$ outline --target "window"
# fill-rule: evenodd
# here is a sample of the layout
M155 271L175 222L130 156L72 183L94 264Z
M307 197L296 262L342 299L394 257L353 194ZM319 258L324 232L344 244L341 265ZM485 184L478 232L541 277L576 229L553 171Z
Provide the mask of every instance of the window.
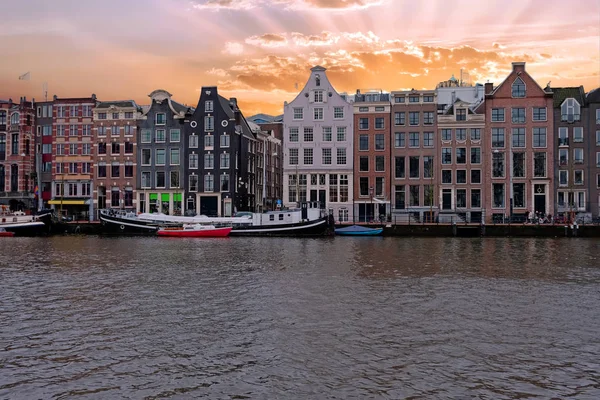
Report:
M433 156L424 156L423 158L423 162L424 178L428 179L433 178L434 174L434 171Z
M111 128L111 135L114 136L118 136L119 134L119 127L117 126L113 126L109 127ZM76 137L76 134L75 135Z
M456 148L456 163L459 164L466 164L466 148L462 147L463 148Z
M401 132L396 132L394 136L394 145L396 148L400 148L405 147L405 133Z
M214 131L214 117L212 116L205 116L204 121L204 129L207 133L208 132Z
M204 136L204 148L207 149L212 150L214 147L214 136L212 135L208 135Z
M393 99L395 99L395 103L405 103L405 96L397 96Z
M375 137L375 150L384 150L385 148L385 135L383 134L376 134Z
M409 96L409 103L419 103L419 95L415 95L417 96Z
M380 197L384 196L384 178L382 177L376 177L375 180L375 196Z
M112 142L111 145L111 154L115 155L119 155L120 153L120 143L116 142Z
M375 109L376 112L381 112L385 111L385 107L383 106L376 106Z
M322 163L325 165L331 165L332 163L332 153L331 148L322 148Z
M526 143L525 132L525 128L513 128L512 131L512 146L516 148L521 148L525 147Z
M165 165L166 151L165 149L156 149L156 161L155 159L156 165Z
M497 208L504 208L505 204L505 198L504 189L505 185L502 183L493 183L492 186L493 199L492 200L492 207Z
M481 189L471 189L471 208L480 208L481 206Z
M360 177L359 180L360 197L361 196L369 196L369 178L367 177Z
M119 119L119 114L118 112L116 113L112 113L112 119Z
M303 109L301 108L294 108L293 111L293 119L296 120L302 120L303 118Z
M525 176L525 153L523 152L514 152L513 155L513 171L512 173L514 178L524 178Z
M479 128L471 128L470 131L470 140L473 141L477 141L481 140L481 129Z
M526 119L525 110L525 108L512 108L511 112L512 114L512 123L525 123Z
M42 154L51 154L52 152L52 144L43 144L42 147ZM0 147L1 145L0 152L0 153L4 153L3 149L4 151L5 144L4 142L0 142ZM0 135L0 140L5 140L5 136L3 134L1 137Z
M433 147L434 145L433 140L433 132L424 132L423 135L423 146L426 147Z
M573 98L567 98L561 106L561 121L565 121L569 122L580 121L580 104Z
M452 139L452 129L442 129L441 131L442 141L451 141Z
M155 117L155 125L165 125L166 123L166 114L164 113L157 113Z
M42 127L42 132L43 136L51 136L52 134L52 126L50 125L46 125ZM84 125L83 134L85 136L91 136L91 125Z
M581 148L577 148L573 149L573 162L576 164L582 164L584 161L584 150Z
M499 152L497 153L492 153L492 177L495 178L504 178L505 174L504 167L504 153Z
M368 112L369 110L369 108L367 107L359 107L359 112Z
M546 153L544 152L538 152L534 153L534 177L546 177Z
M133 119L133 112L125 112L124 114L124 118L127 119ZM90 107L88 106L84 106L84 109L85 111L85 107Z
M204 168L207 169L213 169L214 167L214 154L210 153L204 155Z
M395 159L395 178L397 179L401 179L405 178L405 157L403 156L396 156Z
M434 100L434 96L432 95L423 95L423 102L426 103L432 103Z
M481 148L479 147L473 147L470 149L471 155L471 164L480 164L481 162Z
M568 185L568 171L566 170L560 170L559 173L559 184L560 186L564 186Z
M229 174L222 174L220 177L220 191L224 192L228 192L229 190L229 183L230 179L229 178Z
M541 108L535 107L533 108L532 119L534 121L546 121L547 117L547 113L546 108Z
M315 108L314 111L314 120L323 120L323 108Z
M141 142L144 143L151 143L151 137L152 139L151 130L149 129L142 129L141 132Z
M574 127L573 130L573 142L578 143L584 142L583 141L583 127Z
M452 182L452 170L442 170L442 184L451 184Z
M492 111L492 116L491 118L492 122L504 122L504 108L493 108Z
M220 156L220 168L222 169L226 169L230 168L230 154L228 153L222 153Z
M459 184L465 184L467 183L466 170L456 170L456 183Z
M297 149L289 149L289 164L292 165L298 165L299 161L299 149L295 148Z
M456 207L459 208L465 208L466 206L466 189L457 189L456 194Z
M194 153L190 154L189 155L189 168L192 169L196 169L198 168L199 160L199 155Z
M163 171L157 171L156 174L156 187L159 188L163 188L166 186L165 177L165 172Z
M582 170L575 170L574 173L574 184L577 185L583 185L584 181L584 171Z
M304 142L313 142L314 138L313 132L313 128L310 128L306 127L304 128L303 129L303 133L304 137L303 138Z
M106 178L106 163L104 162L99 162L98 165L98 178ZM142 185L143 187L143 182Z
M346 165L346 148L338 148L337 151L337 165Z
M456 140L459 141L466 141L466 129L464 128L459 128L457 129L456 130Z
M78 144L76 143L69 143L69 155L77 155L78 153Z
M442 148L442 164L452 164L452 148L447 147L443 147L445 148Z
M365 130L369 129L369 119L367 118L360 118L359 121L359 129L361 130Z
M173 188L178 188L180 185L180 179L179 170L171 170L170 173L170 187Z
M419 178L420 176L420 156L413 156L409 157L409 178Z
M385 170L385 157L383 156L376 156L375 159L375 171L378 172L384 172Z
M596 155L596 166L600 168L600 152L597 152Z
M504 128L492 128L492 147L497 148L503 148L504 146Z
M419 133L417 132L410 132L409 135L409 147L419 147L420 143Z
M77 125L70 125L69 128L69 136L77 136L78 134Z
M330 187L329 192L329 201L332 202L338 202L338 187L337 174L330 174L329 177L329 183Z
M559 164L560 166L564 166L568 165L568 149L564 148L560 148L559 151Z
M57 125L56 128L56 134L58 137L62 137L65 136L65 125ZM101 135L105 135L105 127L99 127L98 130L98 135L103 136Z
M220 147L223 148L229 148L230 146L230 135L224 134L223 133L220 137Z
M120 166L119 162L113 162L111 165L111 177L114 178L118 178L120 175Z
M63 106L59 106L57 110L58 117L65 117L64 107ZM107 113L105 112L102 112L98 113L98 119L102 120L106 120L107 118Z
M512 87L512 97L515 98L524 98L526 95L526 90L524 82L522 81L520 77L516 77L518 78L513 82Z
M346 141L346 127L337 127L337 142Z
M19 134L12 134L11 145L11 154L15 155L19 155Z
M145 171L141 173L141 187L144 188L150 188L151 186L151 176L149 171Z
M303 151L303 164L306 165L312 165L313 163L313 149L311 148L304 148Z
M410 185L409 188L410 193L410 197L409 202L410 200L410 206L415 207L419 207L420 205L420 186L418 185Z
M321 90L315 90L314 93L314 102L317 103L323 103L323 91Z
M419 118L420 120L419 112L409 112L409 123L412 127L413 126L419 125Z
M385 125L384 122L384 118L382 117L379 117L375 118L375 129L384 129Z
M105 155L107 152L107 146L105 142L101 142L99 143L98 144L98 155ZM149 149L145 149L145 150L150 151ZM57 148L57 153L58 151L58 146ZM63 146L65 145L61 145L59 146Z
M365 151L369 150L369 139L368 135L360 135L359 138L359 150L361 151Z
M198 148L198 136L194 134L189 136L189 147L192 148Z
M180 163L180 152L178 148L171 148L170 151L170 165L179 165Z
M457 109L456 112L456 121L466 121L467 119L467 110L465 109Z
M394 121L395 125L405 125L405 112L395 112L394 117Z
M124 145L124 153L127 154L133 154L134 148L133 142L125 142Z
M334 107L334 119L343 119L344 117L344 108L342 107Z
M209 100L205 101L205 112L213 112L214 110L213 106L213 102L212 100Z
M471 184L481 184L481 170L472 169L470 172L471 178L470 176L471 181L470 179Z
M170 142L174 143L179 142L180 142L180 130L178 129L171 129L170 132Z
M546 129L545 127L543 128L533 128L533 147L546 147Z
M514 183L513 186L513 202L514 208L525 208L525 183Z
M131 161L127 161L125 162L124 171L124 176L127 177L132 177L134 176L133 171L133 162Z

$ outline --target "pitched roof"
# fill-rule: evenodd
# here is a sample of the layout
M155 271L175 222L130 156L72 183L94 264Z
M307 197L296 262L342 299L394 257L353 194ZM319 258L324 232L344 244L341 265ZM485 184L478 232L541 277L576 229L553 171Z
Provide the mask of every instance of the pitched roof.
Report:
M112 106L123 108L129 107L133 107L137 108L135 101L131 100L125 100L123 101L107 101L101 102L96 105L96 108L109 108Z
M561 106L565 99L569 98L573 98L581 105L585 105L585 93L582 85L578 87L570 87L556 88L552 88L553 95L553 105L556 109Z
M586 99L588 103L600 103L600 88L595 88L597 89L594 89L587 94Z
M235 118L234 112L232 107L232 103L227 99L220 95L217 95L222 108L225 112L230 120ZM240 110L241 121L240 128L245 136L251 139L256 139L252 131L245 118ZM237 125L236 128L237 130Z

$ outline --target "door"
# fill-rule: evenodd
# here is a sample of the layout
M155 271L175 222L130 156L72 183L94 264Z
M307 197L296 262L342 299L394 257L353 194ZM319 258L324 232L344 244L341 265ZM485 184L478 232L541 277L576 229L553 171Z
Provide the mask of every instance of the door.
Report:
M451 210L452 208L452 190L450 189L443 189L442 194L442 209L445 210Z
M200 199L200 214L203 215L210 216L215 217L213 216L218 216L218 198L215 196L202 196Z
M544 215L546 215L546 200L545 185L541 184L534 184L534 212L539 212Z
M317 193L318 193L316 189L314 189L310 191L310 202L314 202L318 201Z
M321 209L325 209L326 207L326 190L319 190L319 197L320 207Z

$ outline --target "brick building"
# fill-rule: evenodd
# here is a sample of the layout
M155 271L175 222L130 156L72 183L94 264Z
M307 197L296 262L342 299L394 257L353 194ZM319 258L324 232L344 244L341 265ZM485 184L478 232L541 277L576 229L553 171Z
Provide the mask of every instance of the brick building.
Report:
M395 91L391 92L392 102L392 142L391 153L393 173L392 178L394 194L393 209L397 219L401 215L409 212L412 217L419 220L431 220L438 209L438 202L436 198L438 177L435 173L436 154L438 153L435 137L437 121L437 113L436 94L435 90L420 91L412 90L410 91Z
M36 151L38 159L36 162L36 171L38 175L38 208L50 208L48 203L52 197L52 187L53 165L52 161L53 153L53 101L35 102L36 112Z
M13 211L30 211L37 208L34 202L34 192L36 175L35 168L35 133L34 129L35 115L33 101L29 101L23 96L18 103L14 103L10 100L0 102L0 205L7 206Z
M476 107L475 112L485 114L485 133L490 139L482 150L484 165L483 181L487 186L483 192L487 220L500 221L514 215L524 216L528 211L554 215L554 159L553 110L552 91L548 88L544 89L525 71L525 62L513 62L512 71L502 83L495 88L492 83L485 83L485 100Z
M131 100L119 101L99 102L94 110L94 125L93 130L95 141L94 161L95 177L93 202L95 210L107 208L121 208L131 210L136 209L137 135L136 119L139 109L136 103Z
M94 212L92 198L92 186L94 177L93 164L93 156L94 136L92 132L92 121L94 108L97 102L96 95L92 94L93 96L84 98L70 98L60 99L54 95L52 111L53 115L52 146L53 150L52 159L52 199L48 202L60 214L69 218L80 219L94 219Z
M586 134L588 137L588 152L587 156L589 168L588 177L589 209L594 217L600 217L600 88L596 88L588 93L586 97L586 102L588 110L588 130Z
M390 169L391 139L390 141L391 123L390 114L391 110L390 93L370 92L362 94L357 90L354 100L354 175L354 213L357 221L370 221L378 219L382 216L386 217L390 212L391 193L390 186L391 176Z

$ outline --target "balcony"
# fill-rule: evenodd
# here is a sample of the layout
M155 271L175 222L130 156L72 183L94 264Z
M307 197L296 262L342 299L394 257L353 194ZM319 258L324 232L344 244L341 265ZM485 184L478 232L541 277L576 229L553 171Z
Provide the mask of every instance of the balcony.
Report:
M569 139L567 138L558 138L558 145L561 146L569 146Z
M575 122L580 121L580 114L561 114L561 121L564 122L572 123Z

